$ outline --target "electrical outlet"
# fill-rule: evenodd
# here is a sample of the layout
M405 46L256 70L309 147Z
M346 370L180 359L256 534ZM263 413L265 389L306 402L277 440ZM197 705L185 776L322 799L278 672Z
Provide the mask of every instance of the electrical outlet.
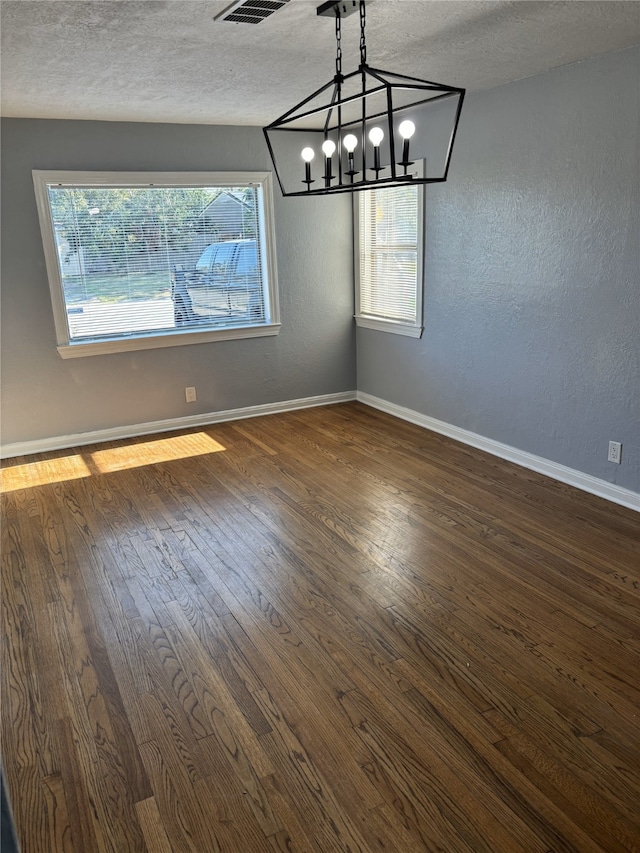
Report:
M610 441L609 442L608 461L618 464L622 463L621 462L621 453L622 445L620 442Z
M196 396L196 391L195 387L185 387L185 394L186 402L189 403L196 402L197 397Z

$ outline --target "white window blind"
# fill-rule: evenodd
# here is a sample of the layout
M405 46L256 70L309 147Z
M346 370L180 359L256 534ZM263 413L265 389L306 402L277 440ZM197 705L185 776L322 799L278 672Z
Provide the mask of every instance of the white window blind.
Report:
M119 180L101 174L99 182L79 179L56 180L56 174L34 173L60 349L78 347L81 354L93 354L92 344L104 351L138 348L141 341L152 339L151 346L202 341L202 332L224 333L223 337L238 337L241 330L260 329L273 324L277 313L274 285L273 241L268 229L263 182L255 181L233 184L175 185L179 175L164 185L154 180L145 185Z
M419 328L421 323L422 188L415 186L368 190L358 194L357 202L357 265L358 271L357 320L359 325L368 325L385 330L404 331Z

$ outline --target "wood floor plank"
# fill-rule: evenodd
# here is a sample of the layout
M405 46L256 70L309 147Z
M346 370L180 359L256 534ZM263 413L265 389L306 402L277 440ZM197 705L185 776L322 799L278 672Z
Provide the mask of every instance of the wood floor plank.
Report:
M94 823L91 793L82 771L82 753L90 750L86 747L81 747L79 741L74 735L71 722L67 717L56 721L61 754L61 774L65 792L68 792L67 802L69 822L75 850L77 851L105 849L106 845L103 841L99 844ZM29 820L21 825L23 846L33 845L37 851L39 845L33 833L33 828Z
M42 782L46 805L47 822L49 829L48 849L52 853L72 853L75 849L73 842L73 836L69 818L67 801L61 774L55 774L44 778Z
M466 637L465 647L470 643L478 649L483 649L495 659L502 661L504 666L512 671L520 670L519 675L525 682L531 695L544 695L557 714L567 720L574 730L584 735L600 731L606 724L620 730L621 736L634 755L636 746L633 729L619 713L611 714L611 706L582 688L573 680L566 678L563 673L545 665L536 651L537 645L522 644L518 637L512 633L499 630L499 624L492 618L486 622L480 610L472 612L459 610L450 616L445 628L456 635L460 634ZM504 624L509 624L507 615L504 610L499 620Z
M137 701L137 712L140 723L138 730L138 742L140 746L154 739L164 750L168 749L176 753L176 760L180 763L193 783L207 774L206 765L203 761L198 741L193 734L178 706L160 685L156 685L153 692L141 695Z
M59 771L59 760L56 739L52 724L61 701L57 686L48 682L56 649L49 640L47 598L43 580L34 569L39 562L51 568L45 552L37 548L32 528L37 527L37 516L30 520L20 496L18 496L18 512L4 531L11 543L3 552L2 601L5 616L11 623L19 625L20 643L15 643L12 637L4 636L4 642L9 644L11 689L5 697L11 704L11 713L15 725L21 717L25 725L16 725L16 730L24 735L22 761L37 764L43 777Z
M152 786L164 829L169 839L172 851L188 851L188 853L200 853L204 850L213 853L221 853L224 849L215 827L194 795L187 771L169 750L163 749L154 741L149 741L140 747L141 752Z
M173 698L180 710L178 714L182 715L196 738L205 737L213 733L192 684L183 669L167 632L170 626L164 628L156 621L146 621L140 620L136 625L138 637L143 645L145 657L152 682L152 690L162 695L159 688L164 688Z
M597 841L620 850L631 849L635 846L640 846L640 820L637 809L632 809L626 814L621 814L614 804L619 799L615 792L607 794L595 781L602 769L594 761L588 771L582 775L582 782L578 777L575 766L564 764L556 752L539 739L533 740L523 731L523 727L514 725L497 710L489 710L485 714L495 728L501 731L511 750L515 750L522 755L522 766L528 765L540 781L539 786L544 790L556 789L562 792L566 805L566 812ZM499 741L498 748L506 749L505 741ZM637 803L638 790L636 786L634 794Z
M269 837L271 849L279 853L321 853L322 849L314 839L307 822L302 815L296 813L284 795L280 794L276 782L275 776L266 777L263 783L269 800L275 813L279 818L282 825L286 828Z
M165 790L157 801L158 813L175 849L176 843L189 850L189 844L203 843L209 832L215 839L210 843L219 844L222 850L240 849L239 837L244 833L255 848L257 839L261 844L257 849L268 848L265 837L255 817L255 811L268 812L269 805L262 792L248 791L242 787L242 780L235 775L217 738L210 736L196 741L184 728L166 704L158 702L154 695L142 697L149 731L156 733L157 742L149 741L141 747L148 760L154 760L156 746L164 764L170 771L170 783L165 781ZM197 820L209 822L208 828L198 828ZM153 767L159 767L156 755ZM259 801L252 800L257 792ZM162 776L154 783L159 784ZM203 851L211 848L202 846Z
M273 732L261 738L277 769L276 777L279 781L279 792L286 797L289 804L312 829L315 838L319 840L321 849L364 852L369 848L353 820L339 805L337 793L325 779L274 702L267 690L257 693L257 698L271 723Z
M323 667L319 669L316 664L317 656L313 638L306 636L304 642L301 635L306 634L300 625L297 630L291 620L286 617L265 592L268 582L268 575L260 571L251 572L247 575L244 570L245 559L253 566L256 560L242 547L240 560L231 552L227 552L218 540L213 540L210 535L204 539L202 523L197 521L190 529L190 534L202 552L211 559L211 577L217 578L219 591L232 611L241 612L245 621L252 624L257 632L265 631L275 639L281 655L289 659L294 658L298 667L304 672L310 673L314 679L319 679L333 692L350 689L352 685L330 659L326 659ZM224 560L216 555L224 554ZM270 643L265 648L272 648Z
M64 787L73 792L78 787L85 789L91 805L89 813L97 839L97 848L108 850L129 849L133 851L144 851L145 847L135 813L129 785L143 779L143 790L147 790L146 772L136 770L131 779L127 778L125 768L131 769L133 758L119 753L122 746L114 733L108 700L101 689L99 676L90 654L78 615L75 599L56 609L56 636L58 640L59 665L65 681L65 689L71 726L64 733L70 771ZM110 813L118 815L119 819L113 829L108 829ZM129 726L126 719L120 725Z
M175 602L168 606L169 615L173 615L173 622L176 627L182 627L187 635L195 634L197 638L191 638L202 646L200 658L206 657L215 661L215 666L210 669L212 678L217 684L217 692L228 708L233 710L243 728L247 723L256 736L270 731L269 725L260 711L248 688L234 667L235 658L230 652L229 645L223 641L221 628L216 629L219 619L188 574L182 572L180 577L171 587L175 593ZM269 770L263 775L268 775L273 771Z
M8 460L2 475L2 759L24 853L464 853L640 853L640 686L640 515L354 402Z
M449 727L443 730L442 721L427 702L416 702L402 714L392 702L379 695L366 697L357 690L345 697L351 704L356 731L371 747L375 758L369 771L384 779L384 784L392 790L406 793L407 777L422 791L424 799L416 814L423 819L427 816L430 828L434 822L433 808L437 807L437 815L448 828L445 838L458 836L472 849L507 849L525 851L543 850L544 846L521 820L511 814L509 822L505 820L502 801L476 772L465 749L451 749L451 741L460 740L469 749L464 734ZM440 793L444 787L453 793L450 801L441 798ZM473 822L465 823L464 814L473 814ZM396 732L406 728L406 733L399 740ZM419 767L429 768L422 776ZM395 754L392 761L389 756L389 749ZM467 801L467 807L457 811ZM399 722L403 716L407 722Z
M251 634L231 627L229 616L225 618L225 623L248 658L263 675L263 680L279 711L286 719L288 725L293 727L308 752L313 755L321 770L329 778L338 779L337 784L350 784L369 809L380 803L376 793L359 772L358 763L371 759L351 730L340 708L338 697L344 693L328 692L317 687L307 673L296 668L295 663L290 660L282 665L279 656L273 656L257 638L253 643ZM344 754L337 762L332 751L326 749L326 744L338 736L343 746ZM256 695L263 694L265 688L260 688Z
M174 647L182 664L190 679L213 733L219 740L236 766L236 770L246 789L259 787L259 777L273 773L273 768L260 744L258 735L245 717L242 707L238 705L217 672L213 661L194 639L195 633L178 605L170 605L175 627L172 637ZM264 721L264 726L260 726L262 733L268 733L270 727L257 705L256 710Z
M148 850L157 853L174 853L167 835L154 797L149 798L135 804L136 813L138 817Z

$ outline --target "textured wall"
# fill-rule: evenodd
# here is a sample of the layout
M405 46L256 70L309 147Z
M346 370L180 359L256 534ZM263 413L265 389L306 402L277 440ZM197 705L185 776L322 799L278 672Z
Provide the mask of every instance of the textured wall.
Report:
M636 491L640 491L640 49L631 48L471 96L465 103L448 183L427 189L424 333L420 341L359 328L357 336L359 390ZM623 441L623 465L607 463L608 440Z
M267 170L271 167L261 130L244 128L5 119L2 124L2 442L11 443L355 389L351 229L351 205L345 197L318 200L284 199L274 186L276 237L282 323L280 336L220 342L64 360L56 352L53 319L31 174L32 169L132 170ZM197 387L198 403L187 405L184 399L185 386Z

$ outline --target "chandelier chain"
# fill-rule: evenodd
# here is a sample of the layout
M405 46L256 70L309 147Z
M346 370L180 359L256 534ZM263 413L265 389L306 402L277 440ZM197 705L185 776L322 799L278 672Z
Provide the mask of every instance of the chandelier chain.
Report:
M360 18L360 52L361 64L365 65L367 58L367 52L365 35L366 19L366 15L365 0L360 0L359 10Z
M336 77L342 77L342 57L341 34L341 17L338 10L336 10L336 22L335 26L336 44Z

